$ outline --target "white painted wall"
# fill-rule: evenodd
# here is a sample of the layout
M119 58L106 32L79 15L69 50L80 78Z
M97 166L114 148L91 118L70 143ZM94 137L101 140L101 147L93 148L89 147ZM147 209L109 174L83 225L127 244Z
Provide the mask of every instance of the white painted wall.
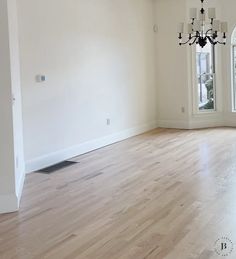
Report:
M230 126L236 126L236 113L232 111L233 104L232 103L232 94L231 67L231 62L232 58L231 53L231 42L230 35L231 37L233 31L236 26L236 18L235 14L236 6L236 2L232 0L224 0L221 7L224 18L228 21L229 25L229 39L226 48L223 49L222 54L222 65L224 69L223 72L223 83L225 91L224 92L224 111L225 125Z
M16 211L19 206L21 191L23 187L25 173L24 162L22 131L21 93L20 84L19 54L18 49L17 15L16 4L16 0L0 0L0 35L1 39L0 50L0 117L1 124L0 129L0 213ZM13 106L12 97L15 96L15 101Z
M153 32L154 17L153 0L41 0L18 0L20 38L21 66L23 101L25 151L28 172L87 151L139 133L155 127L157 98L155 76L155 36ZM47 82L40 84L35 82L36 74L46 74ZM106 125L106 118L111 118L111 126Z
M171 123L175 127L184 127L188 119L188 79L187 75L188 67L188 55L185 47L180 47L178 44L177 26L180 21L185 21L186 15L186 0L180 0L177 5L175 0L157 0L155 8L156 10L156 22L158 26L158 30L156 43L157 49L157 67L158 89L158 122L160 126L172 127ZM183 106L187 112L183 113L181 110Z

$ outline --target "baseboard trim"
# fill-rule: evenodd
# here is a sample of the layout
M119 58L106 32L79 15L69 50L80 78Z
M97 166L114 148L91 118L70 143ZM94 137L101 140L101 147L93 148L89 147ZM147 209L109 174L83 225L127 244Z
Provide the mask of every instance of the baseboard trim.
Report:
M83 143L73 147L55 152L26 162L26 173L30 173L52 165L71 158L77 156L87 153L92 151L118 142L129 138L143 133L156 128L157 128L158 123L155 121L150 123L133 128L125 130L120 132L97 139Z
M189 129L194 129L211 128L220 127L224 126L224 124L221 120L217 121L218 120L213 121L215 120L209 121L202 120L200 121L190 121L189 124Z
M236 127L236 113L234 112L228 112L224 114L224 125L230 127Z
M201 118L194 118L190 120L159 120L158 123L158 127L163 128L183 129L194 129L209 128L225 126L229 126L225 124L221 118L217 119L209 117L203 117Z
M20 203L23 190L25 180L25 176L26 176L25 172L23 172L19 181L16 187L16 192L17 200L18 208L20 207Z
M236 120L235 122L231 121L225 121L224 126L227 127L231 127L235 128L236 126Z
M166 128L181 129L189 129L189 124L188 120L159 120L157 121L158 127L162 128Z
M16 194L14 193L2 195L0 195L0 214L10 213L15 212L19 210L21 198L23 190L25 178L25 173L23 173L16 187Z
M19 208L19 204L17 196L13 194L8 194L4 195L0 195L0 214L16 212Z

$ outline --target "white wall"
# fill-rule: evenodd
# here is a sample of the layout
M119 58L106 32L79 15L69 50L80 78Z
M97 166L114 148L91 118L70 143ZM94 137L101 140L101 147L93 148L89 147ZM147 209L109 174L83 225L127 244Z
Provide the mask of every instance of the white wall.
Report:
M23 148L22 129L21 97L19 59L18 42L17 21L16 0L0 0L0 35L1 39L0 50L0 86L0 119L1 123L0 130L0 213L16 211L19 206L21 191L23 187L25 173ZM13 95L15 99L14 106L13 103Z
M236 26L236 18L235 14L236 6L236 2L233 0L225 0L222 4L222 12L224 19L228 21L229 25L229 32L228 36L229 36L228 42L226 48L223 49L222 54L222 65L224 69L223 72L223 82L225 91L224 92L224 111L225 125L230 126L236 126L236 113L232 111L233 104L232 103L232 86L231 75L232 77L231 62L232 58L231 53L231 40L230 38L234 29Z
M155 76L155 36L153 32L154 16L152 0L39 0L18 0L20 39L21 67L23 101L25 152L28 172L73 156L147 130L156 126L156 108L157 100ZM35 83L36 74L45 74L48 80L44 83ZM106 125L106 118L111 118L111 126Z
M188 55L185 47L181 47L178 45L177 24L181 21L185 21L186 13L186 0L179 0L177 5L175 0L157 0L155 5L156 13L156 23L158 27L157 40L156 38L157 56L157 67L158 89L158 125L165 127L169 127L173 126L183 128L187 122L188 118L188 67ZM186 112L182 114L182 107L185 107Z

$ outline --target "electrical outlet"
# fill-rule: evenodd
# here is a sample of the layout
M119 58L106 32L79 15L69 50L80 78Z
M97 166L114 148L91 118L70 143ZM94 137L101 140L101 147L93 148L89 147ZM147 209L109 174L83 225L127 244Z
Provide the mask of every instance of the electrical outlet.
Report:
M107 126L109 126L111 125L111 120L109 118L106 120Z
M181 112L184 113L185 113L185 107L181 107Z
M37 83L41 83L46 81L46 76L44 75L36 75L35 79Z
M153 29L154 33L157 33L158 31L158 25L156 24L154 24Z

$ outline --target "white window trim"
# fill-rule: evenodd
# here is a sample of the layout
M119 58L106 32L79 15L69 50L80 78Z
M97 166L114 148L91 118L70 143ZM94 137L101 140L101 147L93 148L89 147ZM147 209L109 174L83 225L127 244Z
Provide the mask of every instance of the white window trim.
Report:
M231 41L231 71L230 69L231 73L231 95L232 105L231 109L232 107L232 112L235 113L236 113L236 80L234 76L235 74L236 68L235 70L234 63L234 48L236 48L236 43L232 43ZM234 33L236 33L235 31L233 31L232 36L233 38Z

